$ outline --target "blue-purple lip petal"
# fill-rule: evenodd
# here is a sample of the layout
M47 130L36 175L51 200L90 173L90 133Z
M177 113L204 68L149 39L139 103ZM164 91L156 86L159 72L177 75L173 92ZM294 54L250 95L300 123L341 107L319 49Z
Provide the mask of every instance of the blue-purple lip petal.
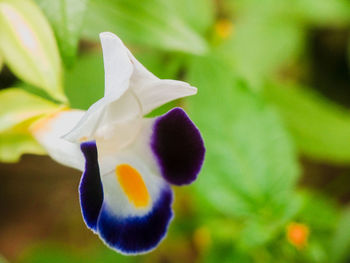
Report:
M139 216L121 217L115 214L108 208L108 204L104 200L103 189L99 169L97 147L94 141L81 143L81 149L84 155L86 161L85 166L85 170L82 176L79 188L81 210L85 223L90 229L99 234L100 238L110 247L124 254L138 254L145 253L155 248L165 236L167 232L168 226L173 216L171 207L173 199L172 191L169 185L165 185L162 190L158 199L153 206L152 210L144 216Z
M140 254L148 252L156 247L165 236L167 232L168 226L173 216L171 206L173 198L172 195L172 191L168 185L163 190L158 200L154 205L153 209L147 214L143 216L134 216L125 218L119 217L111 212L106 203L103 204L99 218L97 228L99 234L102 240L110 247L123 254Z
M99 215L102 205L104 196L103 193L103 189L99 171L98 156L96 144L94 141L89 141L81 144L81 151L83 152L85 159L85 170L82 175L79 187L79 192L81 209L84 221L89 228L96 232L97 228L97 223Z
M181 108L174 108L164 115L157 118L153 127L153 133L151 137L151 149L156 158L161 170L162 175L167 182L176 185L184 185L192 183L196 179L204 160L205 150L204 143L199 130L186 114Z

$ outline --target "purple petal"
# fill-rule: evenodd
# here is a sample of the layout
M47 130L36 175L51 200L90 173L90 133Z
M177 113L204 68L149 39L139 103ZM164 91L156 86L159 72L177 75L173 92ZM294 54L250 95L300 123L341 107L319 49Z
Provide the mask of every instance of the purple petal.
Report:
M89 142L81 143L81 149L84 155L86 161L85 166L85 170L81 178L79 188L80 202L82 214L85 222L88 227L93 230L96 231L97 222L103 201L103 190L101 181L100 176L96 143L93 141Z
M204 160L205 151L204 142L198 129L183 110L180 108L174 108L164 115L157 118L154 124L152 137L151 138L151 147L161 169L162 176L171 184L180 185L190 184L196 179Z
M144 216L137 216L124 218L114 214L108 207L108 204L104 203L99 218L97 227L99 235L106 244L111 247L124 254L136 254L148 252L157 246L160 241L165 237L169 223L173 216L171 208L172 200L172 191L168 185L161 194L159 200L155 203L153 208L149 213Z

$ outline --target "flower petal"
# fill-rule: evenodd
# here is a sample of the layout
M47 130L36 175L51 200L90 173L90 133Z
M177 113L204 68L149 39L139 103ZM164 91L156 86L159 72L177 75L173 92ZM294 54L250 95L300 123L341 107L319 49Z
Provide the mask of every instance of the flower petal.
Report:
M182 185L189 184L195 180L201 168L204 158L205 153L204 142L198 129L181 108L175 108L162 116L155 118L144 118L139 126L130 125L130 132L134 132L137 127L138 131L131 142L122 151L122 155L128 159L138 159L144 163L147 167L153 173L162 177L169 183L177 185ZM121 157L121 153L116 145L118 134L116 130L114 136L104 141L97 141L101 155L100 164L100 169L105 173L114 169L116 160Z
M109 32L105 32L100 35L103 49L105 72L105 96L90 107L85 115L73 130L63 137L72 142L77 142L81 137L85 137L89 140L94 140L93 135L99 127L107 125L111 126L111 123L121 122L121 119L130 121L133 118L145 115L154 109L168 102L179 98L196 94L197 89L182 81L168 80L161 80L148 71L131 53L117 36Z
M120 97L129 87L129 80L133 71L133 66L129 58L127 49L121 40L115 35L111 33L107 32L102 32L100 36L103 52L104 65L105 75L105 96L113 96L115 100Z
M96 232L97 228L97 222L100 211L102 206L103 200L103 190L100 175L97 152L96 143L92 141L81 144L81 150L83 153L86 161L85 166L85 170L81 178L79 187L80 203L83 217L85 222L89 228Z
M161 80L144 67L132 54L118 37L111 33L106 32L100 34L104 55L104 60L106 81L105 96L111 94L119 94L126 90L120 90L120 86L124 87L124 83L129 83L129 78L131 88L142 104L143 115L145 115L154 109L170 101L183 97L193 95L197 93L197 89L185 82L172 80Z
M91 140L96 140L95 135L102 135L104 130L109 129L115 125L125 123L132 120L136 118L141 118L141 108L140 104L135 96L131 92L127 91L116 101L110 96L102 98L91 106L75 127L64 136L65 139L72 142L79 142L81 138L85 138L90 141ZM100 129L102 132L97 131Z
M190 184L195 180L200 170L204 160L205 151L204 142L198 129L181 108L175 108L162 116L157 118L154 124L152 137L151 140L151 147L154 154L160 167L162 176L171 184L180 185Z
M142 105L143 115L145 115L149 113L153 110L162 105L173 100L184 97L193 95L197 93L197 88L191 86L185 82L173 80L152 80L144 81L143 85L131 86L136 95L139 99Z
M113 213L106 203L103 205L98 222L98 230L101 237L107 245L121 253L126 254L139 254L148 252L156 247L165 236L167 231L168 225L173 216L171 205L173 198L171 189L169 188L164 189L160 197L153 207L153 208L149 213L144 216L134 216L123 218Z
M133 66L128 56L127 49L119 38L113 34L108 32L105 32L100 34L101 43L103 51L104 66L105 74L105 96L90 107L82 119L74 128L74 129L64 136L64 138L72 142L77 142L81 137L85 137L89 140L95 139L91 137L100 124L103 117L106 112L110 112L109 108L110 104L117 100L118 100L118 109L122 109L122 112L127 114L128 117L130 112L134 112L132 106L129 102L131 95L124 94L129 87L129 80L133 71ZM119 119L121 117L126 117L114 110L113 115L115 119ZM122 107L127 109L123 111ZM126 103L122 103L122 101L126 101Z
M173 100L184 97L193 95L197 93L197 88L191 86L187 83L182 81L171 80L165 79L160 79L154 75L143 66L132 54L128 49L128 54L134 66L134 70L130 80L130 85L133 91L139 99L142 105L143 115L145 115L149 113L153 110L162 105Z
M102 175L101 179L103 184L105 201L114 212L114 213L123 217L136 216L144 216L152 210L154 204L158 199L162 190L168 185L158 173L157 171L153 171L151 166L150 166L142 159L132 152L126 152L124 153L120 153L114 160L112 167L108 173ZM129 172L123 174L124 176L119 174L118 170L124 166L128 168ZM106 160L100 160L100 170L107 170L102 166L105 166Z
M52 114L45 118L39 120L38 122L34 123L30 130L39 143L43 146L48 153L53 159L62 164L68 166L81 170L83 170L84 164L84 159L78 144L71 143L61 138L61 137L74 127L84 114L84 111L76 110L62 110Z
M166 234L168 225L173 216L171 207L172 201L172 192L170 187L156 171L155 174L145 162L132 152L123 152L107 161L113 163L111 172L99 174L101 170L107 170L102 168L106 163L106 159L99 156L100 163L97 159L97 154L95 141L81 144L81 148L84 153L86 160L86 169L83 175L80 186L80 194L81 206L84 219L89 228L96 232L107 245L121 253L126 254L135 254L144 253L156 247Z

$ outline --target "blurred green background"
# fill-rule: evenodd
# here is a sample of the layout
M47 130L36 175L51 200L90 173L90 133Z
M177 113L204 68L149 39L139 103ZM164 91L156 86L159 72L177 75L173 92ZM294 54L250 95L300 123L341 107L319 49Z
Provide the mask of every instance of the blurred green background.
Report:
M345 0L114 0L0 0L0 208L0 262L37 263L126 262L350 262L350 2ZM176 189L175 216L167 237L155 251L143 256L125 257L110 250L86 228L80 213L77 189L80 177L79 172L61 166L51 160L33 138L29 128L31 123L62 106L84 109L103 96L104 82L103 63L98 34L107 30L118 35L144 65L160 78L180 79L198 87L198 95L163 106L152 114L162 114L175 105L183 106L202 131L207 149L205 164L197 182L188 187Z

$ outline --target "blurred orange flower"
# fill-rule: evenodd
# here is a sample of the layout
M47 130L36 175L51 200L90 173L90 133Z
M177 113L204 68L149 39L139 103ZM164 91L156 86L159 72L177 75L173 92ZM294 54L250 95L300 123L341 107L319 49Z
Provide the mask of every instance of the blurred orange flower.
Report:
M309 232L309 228L307 225L300 223L293 222L287 225L287 240L294 246L299 249L301 249L307 245L307 243L310 231Z

